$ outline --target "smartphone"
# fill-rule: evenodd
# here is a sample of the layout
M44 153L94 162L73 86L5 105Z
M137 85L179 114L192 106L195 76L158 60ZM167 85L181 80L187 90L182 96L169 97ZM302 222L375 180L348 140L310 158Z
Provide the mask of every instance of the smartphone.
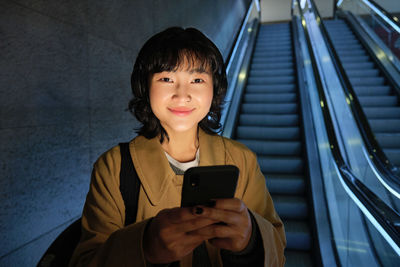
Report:
M209 200L223 198L233 198L235 193L239 173L239 169L233 165L218 165L216 166L208 166L192 167L185 171L184 176L182 191L181 207L190 207L198 205L205 205Z

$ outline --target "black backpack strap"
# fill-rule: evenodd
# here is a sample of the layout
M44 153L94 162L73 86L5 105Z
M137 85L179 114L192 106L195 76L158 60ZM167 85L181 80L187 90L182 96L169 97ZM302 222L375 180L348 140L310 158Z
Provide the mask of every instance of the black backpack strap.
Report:
M136 220L137 211L139 194L140 186L140 181L133 164L129 148L129 143L120 143L121 157L120 185L120 189L125 205L125 226L134 223Z
M133 164L129 149L129 143L120 143L121 155L120 189L126 208L125 215L126 213L125 226L126 226L135 222L136 218L140 185L140 181ZM79 242L81 234L81 219L79 218L60 234L43 255L37 266L40 267L67 267L75 248Z

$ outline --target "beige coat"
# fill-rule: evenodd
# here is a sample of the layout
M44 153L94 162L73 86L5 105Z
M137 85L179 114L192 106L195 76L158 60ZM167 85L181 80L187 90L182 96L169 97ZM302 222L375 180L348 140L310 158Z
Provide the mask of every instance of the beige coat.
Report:
M177 175L173 172L157 138L147 139L142 136L138 136L130 142L130 150L133 162L141 183L136 223L124 228L125 208L119 187L119 177L121 162L119 145L113 148L102 155L94 165L90 187L82 215L82 238L74 253L70 266L133 266L137 267L146 266L143 251L142 240L145 227L150 218L154 216L162 209L180 206L183 175ZM283 254L286 243L283 224L275 211L272 200L265 184L265 179L261 172L254 153L238 142L218 136L209 135L199 130L200 166L232 164L241 169L235 196L241 198L254 215L262 236L265 253L265 266L283 266L285 259ZM221 258L217 249L207 243L207 249L213 266L222 266ZM191 254L180 261L182 267L191 266Z

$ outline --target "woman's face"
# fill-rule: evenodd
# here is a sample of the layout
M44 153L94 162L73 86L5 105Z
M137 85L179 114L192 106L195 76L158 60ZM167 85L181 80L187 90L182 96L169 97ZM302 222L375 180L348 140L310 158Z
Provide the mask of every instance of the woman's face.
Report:
M189 69L187 64L182 64L182 66L175 71L167 72L155 73L150 80L150 103L153 112L169 135L173 133L185 132L196 129L197 130L198 123L207 115L210 109L213 97L213 87L212 74L208 71L203 71L194 67Z

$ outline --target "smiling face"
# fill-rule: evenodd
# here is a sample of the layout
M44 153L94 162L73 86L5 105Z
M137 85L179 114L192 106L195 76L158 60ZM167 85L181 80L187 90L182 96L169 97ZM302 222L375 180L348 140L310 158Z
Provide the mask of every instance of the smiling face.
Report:
M153 74L150 80L150 103L152 111L168 134L175 133L179 133L197 130L198 124L208 113L210 109L213 97L213 85L212 76L210 72L201 68L196 67L195 63L191 68L188 63L184 63L175 70L157 73Z

